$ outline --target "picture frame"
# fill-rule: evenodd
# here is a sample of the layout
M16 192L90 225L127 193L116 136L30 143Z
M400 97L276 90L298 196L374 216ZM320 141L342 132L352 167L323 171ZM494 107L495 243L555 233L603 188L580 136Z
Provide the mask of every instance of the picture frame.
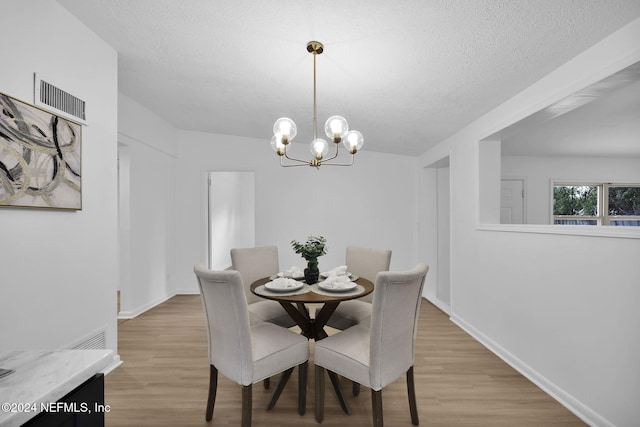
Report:
M49 209L82 210L81 160L82 156L82 126L75 122L0 92L0 207L40 208Z

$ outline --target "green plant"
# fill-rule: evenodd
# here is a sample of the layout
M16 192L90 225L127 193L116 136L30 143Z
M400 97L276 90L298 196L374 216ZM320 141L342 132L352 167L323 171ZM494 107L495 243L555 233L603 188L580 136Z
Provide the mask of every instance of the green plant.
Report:
M303 244L295 240L290 241L295 253L296 253L301 255L308 263L308 268L317 268L318 263L317 258L325 254L326 254L326 239L321 236L309 236L306 242Z

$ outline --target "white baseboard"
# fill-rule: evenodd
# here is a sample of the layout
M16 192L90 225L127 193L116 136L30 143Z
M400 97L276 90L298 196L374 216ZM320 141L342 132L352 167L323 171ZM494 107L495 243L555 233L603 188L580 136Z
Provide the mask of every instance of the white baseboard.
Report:
M143 313L166 301L177 294L174 292L158 298L143 305L133 310L127 311L120 311L117 317L119 319L129 319L134 318Z
M453 322L469 334L497 356L516 370L585 422L591 426L598 427L615 427L615 425L582 403L515 356L478 330L462 319L454 314L450 318Z
M450 305L442 301L435 297L431 296L422 296L425 298L431 303L446 314L451 316L451 312Z
M200 293L198 289L185 288L187 289L179 289L172 293L159 298L155 300L141 306L134 310L128 311L120 311L117 317L119 319L132 319L145 312L164 302L177 295L199 295Z
M115 355L113 360L111 364L110 364L105 368L101 371L104 375L107 375L122 364L123 363L119 355Z
M180 289L176 290L175 295L199 295L200 293L199 289L186 288L184 289Z

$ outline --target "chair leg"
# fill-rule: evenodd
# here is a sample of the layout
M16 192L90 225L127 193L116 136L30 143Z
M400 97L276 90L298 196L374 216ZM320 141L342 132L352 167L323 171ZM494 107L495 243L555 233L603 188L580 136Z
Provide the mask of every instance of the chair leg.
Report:
M349 406L341 389L339 379L337 374L331 371L327 370L327 372L339 402L343 410L346 414L351 415L350 407Z
M251 427L252 419L252 384L242 387L242 414L241 427Z
M304 363L298 366L298 411L301 416L305 414L306 410L306 397L307 377L308 361L305 361Z
M292 373L294 368L290 368L282 373L282 376L273 392L271 399L267 407L267 410L271 410L275 405L284 388L290 377Z
M412 424L415 425L419 425L419 420L417 408L415 389L414 376L413 371L413 367L412 365L406 373L407 379L407 387L409 402Z
M353 396L358 396L360 392L360 384L354 381L352 381L352 392Z
M211 421L213 413L215 402L217 390L218 369L211 365L210 366L210 380L208 398L205 418L207 422Z
M316 365L315 372L315 418L318 423L320 423L323 421L324 411L324 368Z
M270 387L270 378L265 378L263 381L264 387L265 389L269 389Z
M371 392L372 401L373 423L373 427L383 427L382 399L382 390L376 391L372 389Z

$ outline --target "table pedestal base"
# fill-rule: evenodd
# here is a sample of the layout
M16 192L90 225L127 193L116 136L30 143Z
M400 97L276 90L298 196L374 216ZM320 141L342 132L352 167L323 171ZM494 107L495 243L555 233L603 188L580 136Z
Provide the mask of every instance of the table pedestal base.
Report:
M313 339L318 341L329 336L324 329L326 323L338 306L339 302L327 302L316 314L315 318L311 318L305 303L298 303L295 305L289 302L279 301L282 306L301 329L303 335L309 339ZM327 371L337 397L340 404L344 412L350 415L351 412L340 386L338 375L330 371ZM268 407L272 408L275 404L280 393L273 395ZM280 388L280 384L287 381L288 377L283 373L276 388Z

